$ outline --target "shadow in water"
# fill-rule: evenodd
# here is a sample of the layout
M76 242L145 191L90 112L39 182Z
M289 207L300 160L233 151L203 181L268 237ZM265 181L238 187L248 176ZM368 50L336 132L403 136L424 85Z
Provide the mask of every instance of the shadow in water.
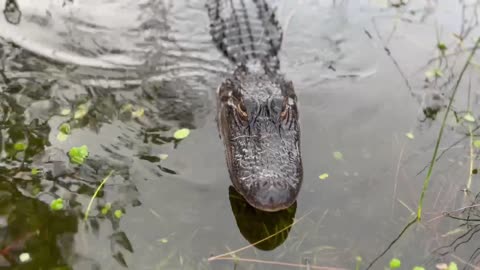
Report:
M229 186L229 199L231 206L237 225L241 233L249 243L253 244L274 234L291 225L294 221L296 210L297 202L288 208L277 212L265 212L257 209L249 205L243 197L237 192L233 186ZM269 250L273 250L282 244L288 237L291 227L270 238L255 245L256 248L267 251Z

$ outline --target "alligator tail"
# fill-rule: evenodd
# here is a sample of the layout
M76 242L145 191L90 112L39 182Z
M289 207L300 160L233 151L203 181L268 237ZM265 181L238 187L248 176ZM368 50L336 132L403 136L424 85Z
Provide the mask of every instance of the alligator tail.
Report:
M278 56L282 41L282 30L275 16L274 10L267 4L265 0L207 0L207 7L210 20L210 33L214 42L219 50L234 64L246 64L251 61L262 61L272 71L278 70L280 67Z

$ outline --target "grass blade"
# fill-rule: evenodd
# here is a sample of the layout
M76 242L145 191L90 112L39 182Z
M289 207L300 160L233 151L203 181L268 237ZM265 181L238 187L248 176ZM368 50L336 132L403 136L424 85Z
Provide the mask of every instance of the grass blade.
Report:
M88 217L90 210L94 200L97 196L99 192L109 178L111 176L114 171L115 170L111 170L107 176L105 177L97 188L95 192L91 198L89 203L85 212L84 219L84 221L86 221Z

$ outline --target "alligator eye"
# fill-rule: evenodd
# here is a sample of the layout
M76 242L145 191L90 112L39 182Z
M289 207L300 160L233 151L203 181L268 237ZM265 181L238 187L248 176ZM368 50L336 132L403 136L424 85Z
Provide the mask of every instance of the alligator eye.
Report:
M246 120L248 115L247 114L246 108L244 104L242 103L244 102L238 102L236 107L239 114L243 120Z

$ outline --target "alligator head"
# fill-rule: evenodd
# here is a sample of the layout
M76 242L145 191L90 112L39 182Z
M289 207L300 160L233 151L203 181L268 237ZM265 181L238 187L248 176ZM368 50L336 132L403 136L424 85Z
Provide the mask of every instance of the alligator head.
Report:
M235 188L246 200L249 204L263 211L278 211L289 207L295 202L302 183L303 172L300 148L300 137L299 116L296 104L297 100L292 82L287 80L280 74L271 72L263 65L258 63L247 66L243 64L239 65L231 77L227 79L219 86L217 96L217 118L218 128L225 146L226 160L231 180Z

